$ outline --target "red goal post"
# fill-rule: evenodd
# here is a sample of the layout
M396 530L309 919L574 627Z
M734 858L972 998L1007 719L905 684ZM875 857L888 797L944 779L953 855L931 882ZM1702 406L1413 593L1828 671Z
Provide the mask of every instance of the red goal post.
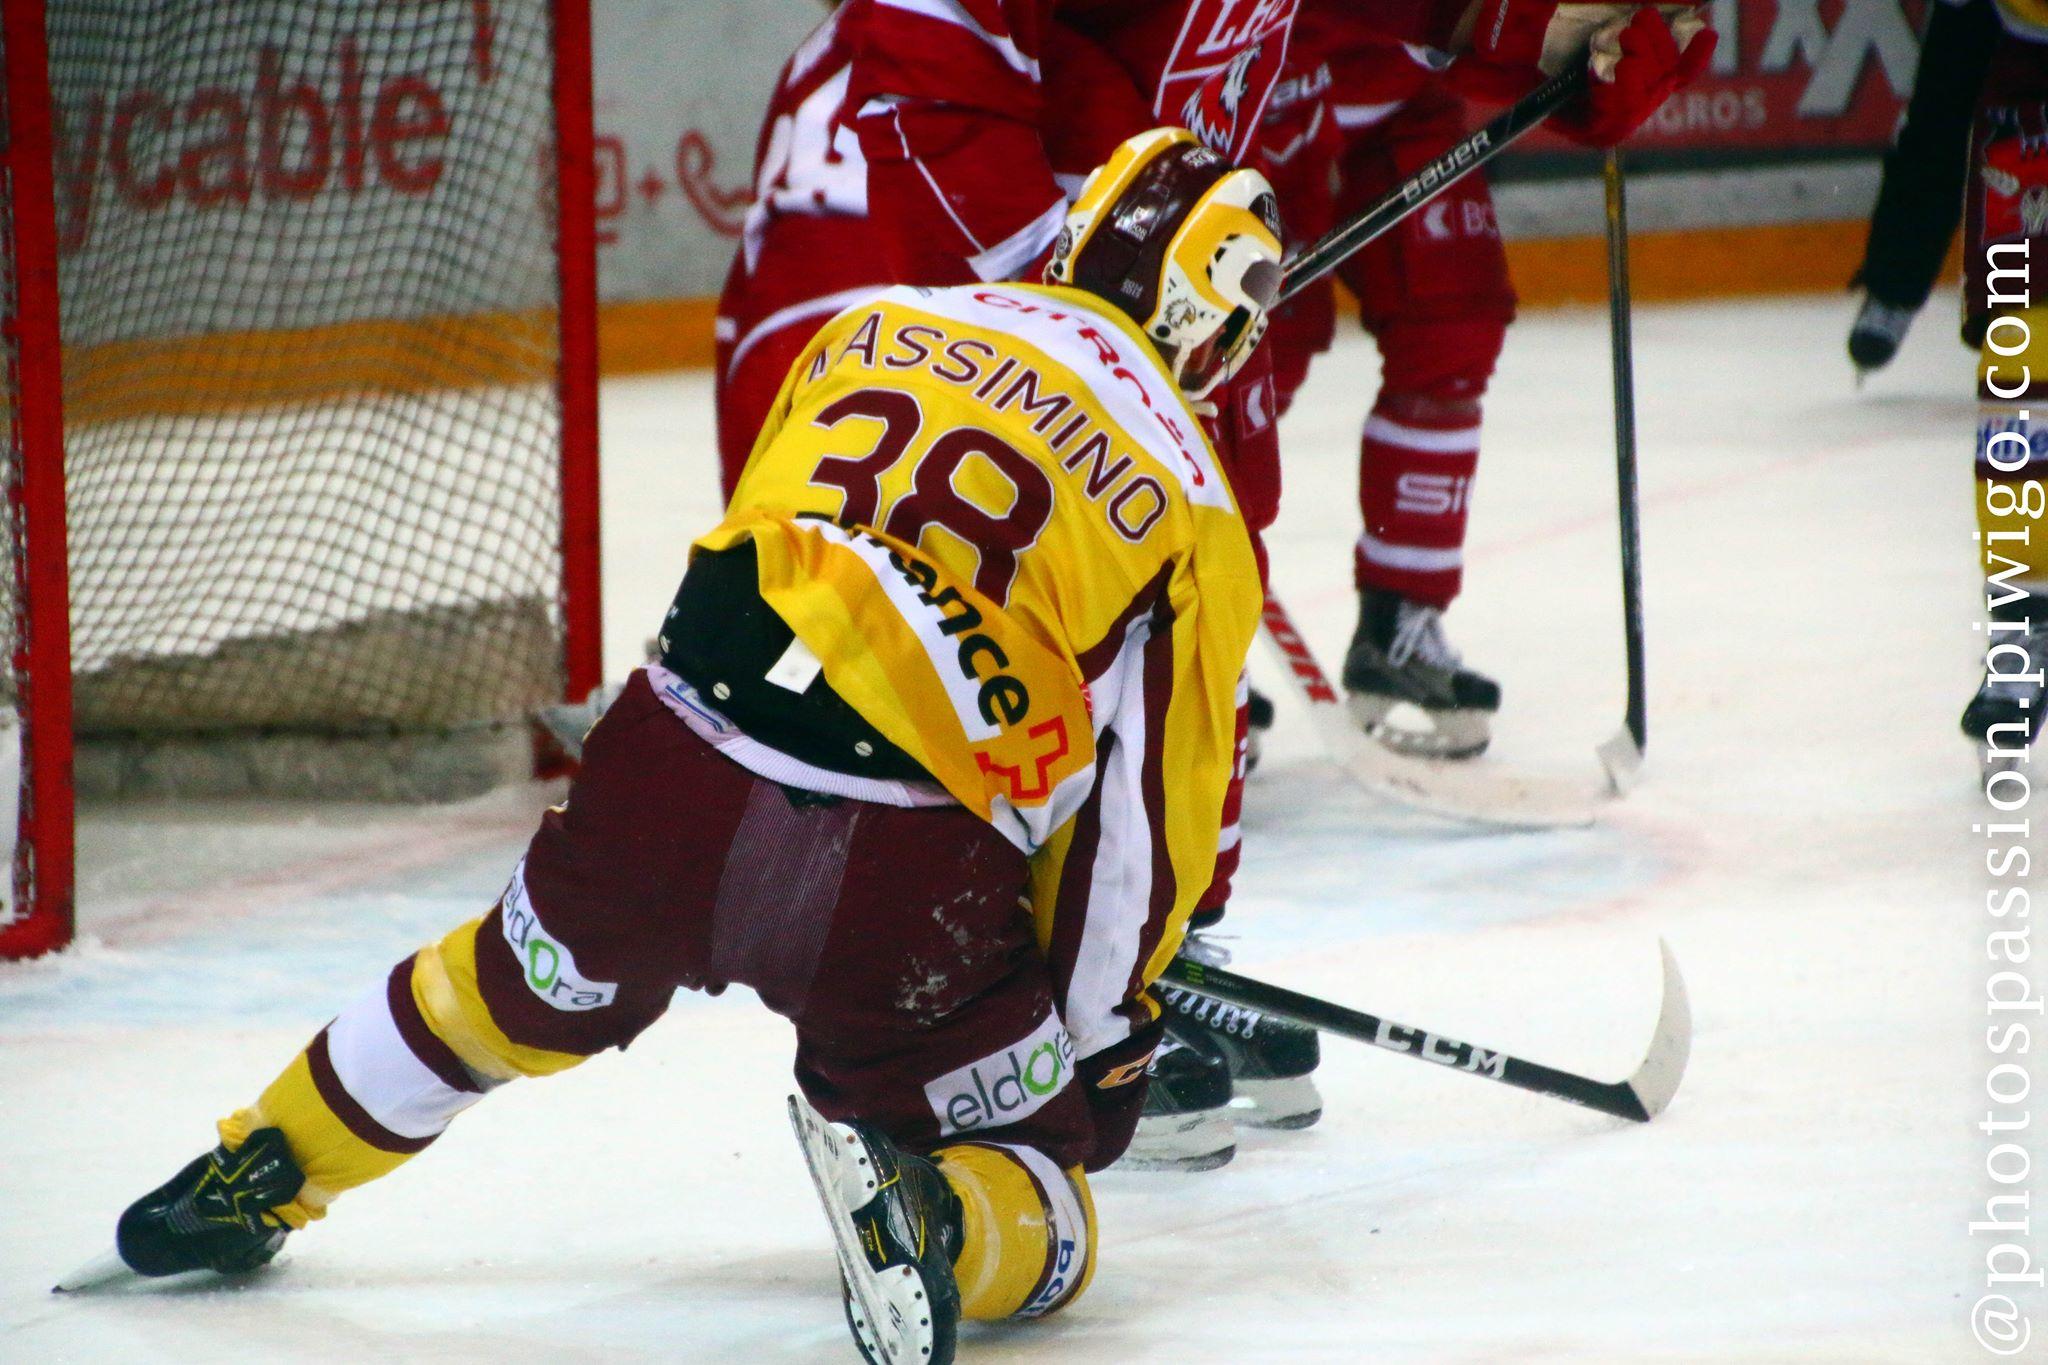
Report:
M4 320L10 677L0 692L0 780L19 753L19 808L0 833L15 832L13 888L0 905L0 957L34 956L72 935L72 798L213 794L417 800L458 798L530 769L532 709L597 685L601 670L596 417L596 296L589 0L280 0L266 5L9 0L0 10L5 185L0 185Z

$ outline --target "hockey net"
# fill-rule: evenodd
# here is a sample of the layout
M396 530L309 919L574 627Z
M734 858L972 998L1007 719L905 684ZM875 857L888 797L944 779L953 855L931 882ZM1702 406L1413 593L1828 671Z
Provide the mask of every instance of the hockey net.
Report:
M63 513L68 526L69 649L77 786L82 796L205 792L436 799L477 791L531 759L524 719L540 704L597 681L593 266L590 261L588 0L171 0L51 0L41 7L47 47L49 222L38 226L15 199L23 150L10 136L8 277L14 281L43 248L56 258L63 375ZM48 548L16 515L8 560L13 697L29 728L45 641L24 638L24 566ZM22 105L21 16L8 4L9 106ZM17 509L27 456L18 422L7 459ZM30 332L9 293L9 342Z

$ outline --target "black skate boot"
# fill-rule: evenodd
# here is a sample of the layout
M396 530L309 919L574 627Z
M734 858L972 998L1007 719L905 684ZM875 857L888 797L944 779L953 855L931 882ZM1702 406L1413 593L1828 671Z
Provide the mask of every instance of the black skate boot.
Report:
M1246 770L1247 774L1256 769L1260 760L1263 734L1272 728L1275 720L1275 712L1272 700L1256 689L1250 689L1247 707L1247 739Z
M790 1116L837 1244L846 1318L868 1365L948 1365L954 1358L961 1303L952 1265L964 1238L961 1202L934 1162L899 1151L888 1138L867 1124L828 1122L800 1098L790 1097Z
M1458 654L1443 637L1441 611L1383 590L1365 589L1361 596L1361 616L1344 663L1342 679L1353 715L1368 733L1394 751L1421 758L1466 759L1484 752L1490 738L1490 718L1500 707L1500 688L1493 680L1463 666ZM1389 724L1389 713L1404 702L1421 710L1431 724L1427 730Z
M1148 1069L1149 1083L1143 1108L1131 1144L1116 1165L1119 1169L1205 1171L1228 1163L1236 1153L1235 1131L1231 1108L1233 1086L1227 1057L1205 1029L1169 1012L1164 1037Z
M2029 595L1992 610L1993 625L2024 625L2015 629L1992 629L1988 634L1986 671L1979 689L1967 705L1960 722L1964 734L1978 744L1984 764L2008 769L2021 761L2019 750L2032 745L2040 733L2043 707L2048 705L2048 689L2043 676L2048 670L2048 597ZM2003 644L2024 650L2024 659L2011 648L1998 649Z
M1858 384L1870 372L1884 367L1893 359L1917 314L1917 309L1890 304L1867 292L1850 331L1847 344L1849 355L1857 371Z
M132 1204L118 1220L115 1251L80 1269L56 1287L61 1291L84 1288L118 1276L123 1269L151 1278L200 1269L235 1275L256 1270L273 1260L290 1229L267 1211L296 1197L305 1181L278 1128L257 1129L235 1152L221 1146L189 1163L172 1179Z
M1165 1006L1181 1019L1203 1030L1222 1052L1228 1064L1235 1101L1235 1119L1259 1128L1301 1129L1312 1125L1322 1116L1322 1101L1312 1075L1320 1060L1319 1037L1314 1030L1218 1000L1182 987L1160 985L1158 992Z

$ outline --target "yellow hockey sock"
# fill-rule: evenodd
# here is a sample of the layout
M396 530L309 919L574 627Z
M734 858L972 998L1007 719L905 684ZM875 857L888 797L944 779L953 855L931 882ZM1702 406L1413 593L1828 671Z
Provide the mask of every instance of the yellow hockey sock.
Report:
M965 1318L983 1320L1048 1314L1081 1296L1093 1274L1096 1220L1087 1181L1081 1169L1063 1170L1037 1150L1022 1146L968 1143L940 1149L934 1159L963 1204L964 1240L954 1266Z
M294 1201L270 1211L294 1229L322 1216L336 1195L389 1173L434 1140L452 1118L501 1081L560 1071L584 1059L580 1056L526 1047L507 1039L480 996L475 969L476 935L482 920L472 920L398 965L386 981L341 1012L268 1086L254 1104L219 1122L220 1140L234 1151L258 1128L278 1127L306 1181Z

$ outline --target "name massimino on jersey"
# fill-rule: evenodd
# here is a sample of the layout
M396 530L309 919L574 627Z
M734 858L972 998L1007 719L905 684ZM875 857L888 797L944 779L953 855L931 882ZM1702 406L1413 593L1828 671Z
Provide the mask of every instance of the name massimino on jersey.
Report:
M976 337L951 337L942 327L926 322L900 323L884 336L882 314L872 312L847 340L840 357L859 355L863 368L904 371L921 368L939 381L970 391L973 397L992 412L1011 413L1043 438L1063 470L1072 473L1087 467L1079 483L1088 499L1102 504L1106 519L1119 535L1133 543L1141 542L1168 509L1168 495L1157 477L1136 470L1134 456L1114 450L1110 436L1067 393L1044 391L1046 381L1039 371ZM1174 438L1186 442L1175 415L1158 412L1136 379L1123 368L1120 351L1098 328L1084 323L1074 334L1092 342L1111 376L1122 379ZM992 292L976 300L1061 320L1074 319L1074 315L1044 310ZM830 361L823 351L814 361L809 378L821 376Z

